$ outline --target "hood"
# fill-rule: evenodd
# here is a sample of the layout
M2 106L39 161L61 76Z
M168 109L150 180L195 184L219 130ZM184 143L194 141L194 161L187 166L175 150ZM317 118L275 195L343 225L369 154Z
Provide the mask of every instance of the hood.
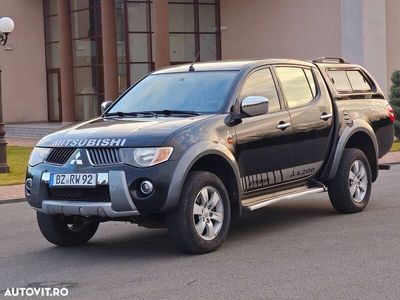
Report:
M133 118L99 118L63 129L45 137L40 141L37 146L42 147L154 147L161 146L167 137L177 130L209 117L211 115L200 115L202 116L188 117L184 118L180 117Z

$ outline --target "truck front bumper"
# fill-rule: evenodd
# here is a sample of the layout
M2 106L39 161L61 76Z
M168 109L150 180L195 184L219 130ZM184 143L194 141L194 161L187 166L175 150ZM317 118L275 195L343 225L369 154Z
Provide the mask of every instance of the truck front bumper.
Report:
M30 191L26 191L27 202L36 210L51 215L72 215L89 217L94 216L113 219L117 218L159 213L167 201L170 184L176 165L176 161L169 161L153 167L140 169L125 165L106 166L102 167L83 166L77 169L47 164L41 164L35 167L28 167L26 180L30 180ZM52 188L49 184L51 174L67 174L92 173L97 174L97 183L95 188ZM139 192L139 184L145 180L150 181L154 188L153 192L147 196Z
M82 199L74 199L73 201L49 200L44 199L42 202L41 208L36 208L37 210L46 214L53 215L82 216L86 217L97 216L104 218L115 218L132 216L136 216L140 215L130 195L124 171L111 171L108 173L97 173L97 185L108 185L110 194L111 202L89 202ZM50 173L44 172L41 176L40 184L48 184L50 179Z

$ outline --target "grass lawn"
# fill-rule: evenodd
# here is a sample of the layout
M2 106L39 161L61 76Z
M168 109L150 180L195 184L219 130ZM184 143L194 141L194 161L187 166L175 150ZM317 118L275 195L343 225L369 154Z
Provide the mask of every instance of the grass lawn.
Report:
M24 183L25 178L25 174L27 165L32 148L30 147L8 146L7 149L8 153L7 160L10 167L10 173L6 174L0 174L0 186L16 184L20 184Z
M395 142L392 147L391 150L392 151L400 151L400 141L396 142Z

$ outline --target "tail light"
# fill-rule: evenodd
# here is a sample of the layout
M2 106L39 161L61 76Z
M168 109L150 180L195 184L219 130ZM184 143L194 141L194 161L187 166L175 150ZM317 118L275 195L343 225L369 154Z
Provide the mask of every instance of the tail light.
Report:
M396 119L393 108L389 105L387 107L387 112L391 122L394 123Z

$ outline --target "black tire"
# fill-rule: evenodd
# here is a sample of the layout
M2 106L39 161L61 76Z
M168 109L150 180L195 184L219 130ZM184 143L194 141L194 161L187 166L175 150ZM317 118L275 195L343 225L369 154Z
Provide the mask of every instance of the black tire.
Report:
M219 248L228 233L231 214L229 197L226 188L223 183L217 176L212 173L204 171L194 171L189 173L183 187L178 207L167 215L167 225L171 236L179 248L185 252L195 254L209 253ZM206 190L210 201L214 196L219 197L218 204L209 210L210 206L202 204L203 198L200 192ZM194 210L196 202L197 207L202 207L202 214L196 214ZM204 224L203 235L198 233L201 229L195 229L196 221L199 228ZM219 214L218 219L223 221L218 223L214 218ZM210 218L206 220L204 216L209 213ZM223 206L223 217L220 213ZM215 229L219 228L218 233ZM213 234L217 232L216 236Z
M345 149L335 177L330 181L328 183L328 190L331 203L338 213L355 213L363 211L366 207L369 201L371 193L372 179L371 170L369 162L362 150L350 148L351 149ZM365 177L363 176L360 181L357 176L357 185L354 180L350 179L350 172L360 174L362 172L353 172L356 168L357 161L363 164L358 163L359 166L363 166L365 170ZM363 175L359 175L360 178Z
M87 221L83 219L78 219L66 218L65 216L53 215L48 215L43 213L37 212L37 220L40 230L43 235L49 242L59 246L75 246L84 244L92 238L96 232L99 226L99 222Z

